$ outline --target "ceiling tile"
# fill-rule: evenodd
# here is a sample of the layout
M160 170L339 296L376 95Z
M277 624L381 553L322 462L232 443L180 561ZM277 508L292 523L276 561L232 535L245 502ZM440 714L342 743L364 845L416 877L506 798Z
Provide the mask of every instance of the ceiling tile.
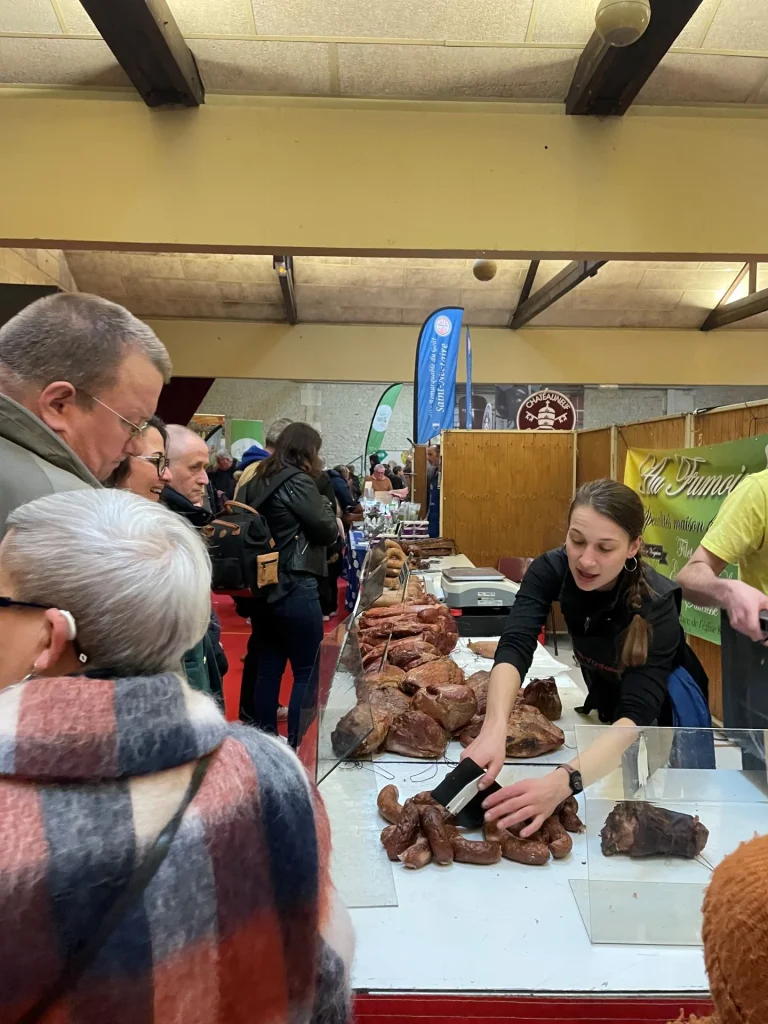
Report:
M396 265L373 265L359 264L347 266L311 262L300 258L294 265L295 280L297 285L321 285L333 287L352 286L363 288L404 287L406 279L406 268Z
M588 289L577 287L557 302L562 308L600 310L664 310L673 309L681 299L682 291L670 289L627 289L619 287L607 287Z
M88 273L72 273L79 290L103 295L113 299L117 296L124 297L128 294L122 277L113 274L95 275Z
M260 255L236 255L218 254L212 255L182 254L183 276L190 280L227 282L261 283L266 284L276 282L276 275L272 265L272 257Z
M684 28L673 44L673 48L702 46L711 22L713 14L722 0L703 0L695 13Z
M466 267L470 261L462 258L414 257L369 257L352 257L346 261L355 266L368 266L372 267L381 266L397 266L403 269L416 268L434 268L443 266L452 268L461 267ZM300 257L302 262L308 259L313 260L320 260L324 257Z
M253 33L254 28L247 0L169 0L169 6L183 35L187 36L195 35L248 34Z
M124 86L129 87L131 83L104 42L100 39L86 40L67 38L26 38L0 37L0 82L109 87L114 86Z
M668 53L639 94L636 102L650 104L710 103L744 103L758 90L768 69L768 58L696 54Z
M637 328L698 328L703 320L700 311L690 307L678 308L670 310L588 310L564 309L558 304L544 311L531 323L530 327L580 327L605 328L614 327Z
M756 51L768 51L768 15L764 0L722 0L704 42L705 48L726 49L738 49Z
M542 43L566 43L583 45L587 42L595 28L595 14L596 0L539 0L535 10L535 22L533 28L532 41Z
M470 326L482 326L507 327L510 316L510 311L501 309L475 310L467 309L465 316L465 322Z
M418 98L500 98L564 100L579 52L562 49L544 49L338 44L339 80L342 95Z
M98 31L87 13L80 0L58 0L59 8L62 13L67 30L73 34L99 35Z
M372 38L438 40L464 40L522 42L525 38L532 0L434 0L429 4L417 4L410 0L387 0L386 4L371 0L323 0L322 4L314 0L252 0L257 31L262 34L331 36L346 38Z
M464 268L451 268L429 269L414 268L405 270L405 286L410 289L431 288L452 288L459 289L474 279L471 270Z
M463 306L467 310L472 310L476 311L493 309L506 311L508 319L517 304L521 289L521 285L515 285L504 291L492 291L484 293L477 291L462 290L457 296L458 304Z
M137 276L151 278L171 278L180 279L184 277L181 255L142 253L125 253L120 255L119 264L122 268L123 277Z
M201 74L208 90L224 92L295 95L330 95L330 75L327 44L321 43L196 39L191 41L191 48L197 60Z
M61 29L57 18L50 0L0 0L0 32L60 33Z
M640 288L665 289L691 289L703 291L724 291L732 282L736 272L729 270L710 270L650 270L646 271L640 284Z

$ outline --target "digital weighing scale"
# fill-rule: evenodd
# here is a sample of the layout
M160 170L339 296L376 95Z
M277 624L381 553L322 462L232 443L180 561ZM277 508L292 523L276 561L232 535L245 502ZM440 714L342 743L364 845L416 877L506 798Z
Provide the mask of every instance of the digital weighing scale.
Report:
M500 634L504 618L514 603L519 586L493 567L462 567L443 569L441 584L445 601L448 607L461 613L456 617L459 633L465 636L496 636Z

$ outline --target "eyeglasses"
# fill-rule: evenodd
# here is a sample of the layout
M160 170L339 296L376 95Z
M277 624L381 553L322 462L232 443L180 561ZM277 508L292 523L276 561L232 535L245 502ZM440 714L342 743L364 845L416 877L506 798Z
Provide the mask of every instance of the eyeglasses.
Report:
M110 412L129 428L129 435L131 439L135 439L139 437L148 425L148 420L140 424L136 424L127 419L109 406L89 393L78 387L77 390Z
M132 456L132 458L148 462L154 465L156 469L159 478L169 466L169 461L166 455L154 455Z
M62 609L57 609L66 619L68 623L69 633L69 639L81 664L85 664L88 660L88 656L83 652L77 638L77 628L75 620L71 613ZM11 608L15 607L29 609L50 610L58 607L54 605L33 602L20 601L13 599L0 596L0 608Z
M0 597L0 608L7 607L18 607L48 610L55 606L31 602L19 601L5 597Z

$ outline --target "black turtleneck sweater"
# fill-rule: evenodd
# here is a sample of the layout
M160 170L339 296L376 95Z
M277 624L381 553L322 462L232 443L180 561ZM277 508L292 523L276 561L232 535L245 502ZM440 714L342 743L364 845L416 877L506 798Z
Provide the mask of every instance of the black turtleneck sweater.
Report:
M496 655L496 663L512 664L523 678L530 668L539 634L545 625L553 602L559 601L577 659L589 690L586 708L597 710L601 721L610 722L626 717L639 726L672 725L671 705L668 698L667 681L671 671L680 666L686 668L707 697L707 677L693 651L688 647L679 619L682 596L680 587L648 566L644 570L652 593L644 597L640 613L646 619L651 632L647 662L642 666L621 670L618 666L624 634L633 616L625 601L631 574L623 571L612 591L584 591L577 586L569 570L565 548L559 548L538 557L529 567L504 627Z

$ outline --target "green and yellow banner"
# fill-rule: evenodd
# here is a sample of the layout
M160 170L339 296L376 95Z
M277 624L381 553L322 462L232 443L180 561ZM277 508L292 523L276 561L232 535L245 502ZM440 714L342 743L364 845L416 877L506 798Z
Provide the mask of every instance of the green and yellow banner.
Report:
M688 449L660 450L628 449L624 482L639 494L645 507L645 527L643 535L646 560L665 576L674 578L699 545L725 499L749 473L764 470L768 467L768 434L725 443ZM695 606L684 600L681 621L687 633L720 644L720 611ZM723 572L724 577L736 578L737 568L731 565Z

